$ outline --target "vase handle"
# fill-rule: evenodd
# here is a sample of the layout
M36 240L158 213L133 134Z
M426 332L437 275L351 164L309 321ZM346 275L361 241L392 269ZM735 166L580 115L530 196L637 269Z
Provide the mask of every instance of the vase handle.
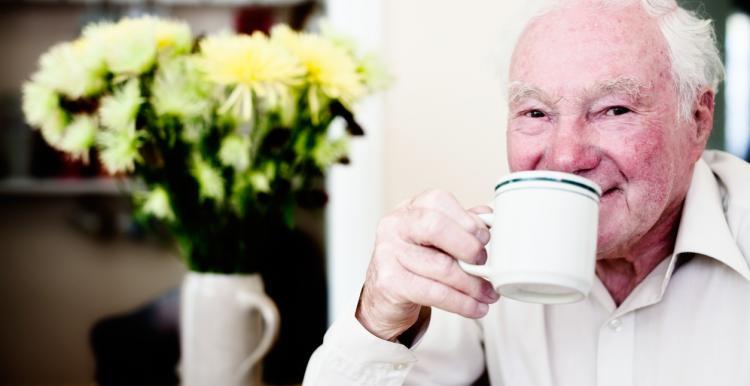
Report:
M266 294L242 291L237 296L238 301L249 311L256 309L260 311L264 324L261 340L255 349L240 365L237 375L238 379L243 379L257 362L265 356L271 348L278 334L280 317L279 312L275 304Z

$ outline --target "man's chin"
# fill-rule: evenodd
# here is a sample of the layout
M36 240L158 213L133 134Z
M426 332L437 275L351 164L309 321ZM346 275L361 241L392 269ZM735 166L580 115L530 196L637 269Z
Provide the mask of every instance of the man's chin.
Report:
M625 228L623 223L618 224L616 221L609 224L600 224L597 240L597 260L600 259L610 257L617 254L617 251L622 249L622 246L627 238L623 237L623 232Z

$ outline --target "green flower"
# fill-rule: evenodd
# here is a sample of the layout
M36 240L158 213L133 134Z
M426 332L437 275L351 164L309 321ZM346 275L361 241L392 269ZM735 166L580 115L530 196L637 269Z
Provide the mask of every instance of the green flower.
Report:
M270 192L270 181L264 173L260 172L252 172L249 176L250 182L249 180L250 184L256 192L261 192L266 193Z
M209 123L203 120L199 119L190 119L183 122L183 127L180 135L183 141L192 144L198 144L206 131L210 130Z
M213 199L220 202L224 197L224 181L219 171L210 165L198 155L194 155L192 161L192 173L199 185L199 192L201 199Z
M224 165L233 167L238 171L244 171L250 166L250 140L248 137L235 134L231 134L223 139L219 152L219 158Z
M126 83L123 87L116 91L113 95L103 98L99 112L102 125L106 128L112 130L119 130L131 126L135 120L139 108L143 100L140 94L140 87L138 79L132 79Z
M249 175L249 183L256 192L271 193L271 183L276 176L276 165L272 162L266 162L263 167L257 170L252 171Z
M66 42L55 45L51 49L41 56L39 63L39 70L31 77L34 81L51 88L58 92L63 94L72 99L76 99L97 94L103 90L106 85L106 69L100 51L86 39L79 39L73 42Z
M35 82L29 82L24 84L22 92L23 96L22 108L27 122L34 127L40 128L42 134L45 140L52 146L56 146L62 138L67 121L66 113L60 108L59 101L60 97L53 89Z
M87 115L79 115L74 118L72 122L67 128L64 136L59 144L59 149L69 154L75 159L81 159L85 162L88 162L89 149L94 145L97 131L97 124L95 118Z
M100 132L97 139L100 147L100 159L109 173L114 174L121 172L132 171L136 161L142 161L138 151L142 138L136 130L134 122L125 128L117 130L105 130Z
M328 139L324 136L319 136L312 151L312 157L318 167L324 169L336 162L343 157L347 155L349 144L348 137L344 136L332 140Z
M145 213L153 216L159 219L173 221L175 217L172 207L170 199L167 191L162 185L158 185L148 192L141 198L142 202L141 210Z
M393 79L387 70L385 65L382 61L380 57L372 54L368 54L359 59L357 70L361 77L366 88L370 91L375 91L384 89L391 83Z
M209 85L200 78L193 59L185 57L167 61L161 64L153 84L151 101L158 115L172 115L182 118L188 118L197 117L208 113L210 108L209 97Z

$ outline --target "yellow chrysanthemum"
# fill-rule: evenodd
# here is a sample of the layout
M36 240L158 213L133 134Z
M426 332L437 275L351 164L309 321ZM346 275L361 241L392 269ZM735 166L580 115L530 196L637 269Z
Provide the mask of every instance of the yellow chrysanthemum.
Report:
M183 22L164 20L153 17L146 17L139 19L149 21L154 24L157 47L161 52L167 51L171 51L175 53L184 53L190 51L192 44L192 35L188 24Z
M264 34L257 32L252 35L230 35L224 34L210 37L201 42L201 52L200 63L208 79L216 84L235 87L221 109L222 113L232 110L243 120L250 121L253 111L253 94L266 99L273 104L287 93L287 88L299 84L304 71L298 60L288 51L281 47L272 43Z
M273 28L272 33L272 38L291 51L303 64L307 71L307 77L312 89L317 88L330 98L341 100L344 104L351 104L365 93L361 77L357 70L357 64L354 59L345 48L323 37L315 35L295 32L285 25L280 25ZM311 100L311 107L315 112L316 101Z

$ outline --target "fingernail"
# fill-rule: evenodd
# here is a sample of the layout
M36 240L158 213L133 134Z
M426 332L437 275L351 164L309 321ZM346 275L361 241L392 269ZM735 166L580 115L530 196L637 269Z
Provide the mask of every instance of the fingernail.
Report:
M479 316L480 317L481 317L487 314L489 306L487 304L483 303L479 303L477 309Z
M486 249L482 248L478 256L476 258L476 264L477 264L481 265L486 263L488 257Z
M483 294L493 303L498 300L500 296L494 289L491 284L486 284L483 289Z
M489 242L490 238L490 233L488 229L486 228L480 228L477 233L477 239L484 245L485 245Z

